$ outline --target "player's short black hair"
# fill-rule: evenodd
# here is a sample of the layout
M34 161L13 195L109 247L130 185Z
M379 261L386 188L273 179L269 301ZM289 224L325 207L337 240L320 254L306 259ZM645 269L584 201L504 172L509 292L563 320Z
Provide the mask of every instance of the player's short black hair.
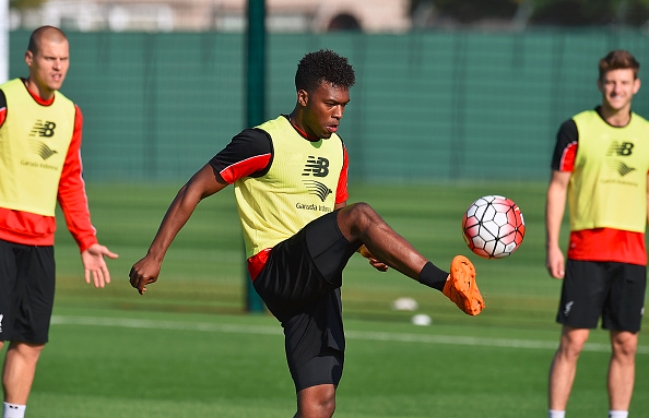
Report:
M352 87L355 82L355 74L353 69L346 58L339 55L333 51L326 49L306 54L299 62L295 77L295 82L296 90L305 90L308 92L314 91L323 81L338 86L348 88Z

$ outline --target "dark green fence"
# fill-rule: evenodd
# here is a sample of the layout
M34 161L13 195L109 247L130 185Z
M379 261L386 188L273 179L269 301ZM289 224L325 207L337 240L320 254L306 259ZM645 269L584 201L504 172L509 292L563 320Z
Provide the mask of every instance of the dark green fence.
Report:
M413 182L486 179L545 180L555 135L561 121L601 101L596 86L598 60L610 49L624 48L634 53L641 63L649 67L649 41L641 32L602 30L581 31L531 31L516 33L466 32L426 32L397 35L333 34L269 35L267 42L267 118L291 111L295 100L293 78L297 63L306 52L328 47L348 57L356 70L358 79L340 131L351 155L351 180ZM83 152L86 178L93 181L145 181L186 179L245 126L244 35L217 33L70 33L72 68L62 91L81 106L85 119ZM27 74L23 58L29 33L20 31L10 33L11 78ZM649 86L638 93L634 108L638 113L649 117Z

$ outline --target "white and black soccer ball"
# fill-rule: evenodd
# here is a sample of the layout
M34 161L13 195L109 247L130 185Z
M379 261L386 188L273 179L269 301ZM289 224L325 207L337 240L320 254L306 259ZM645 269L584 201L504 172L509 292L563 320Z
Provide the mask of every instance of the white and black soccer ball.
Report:
M465 242L474 253L481 257L490 259L507 257L519 248L525 235L525 224L523 216L519 208L512 200L500 195L488 195L478 199L470 205L463 217L462 224L462 231Z

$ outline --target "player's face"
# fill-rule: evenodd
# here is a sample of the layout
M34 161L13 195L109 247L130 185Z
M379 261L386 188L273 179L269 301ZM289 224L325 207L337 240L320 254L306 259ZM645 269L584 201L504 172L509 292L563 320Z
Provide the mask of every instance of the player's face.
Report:
M66 76L69 66L69 44L67 41L59 42L55 42L44 39L40 41L38 50L35 54L28 50L25 55L25 60L30 70L30 75L29 82L35 84L41 94L49 97L55 91L60 89Z
M640 87L640 80L634 76L634 71L631 69L617 69L606 72L602 78L598 82L598 86L603 98L603 105L607 107L611 110L618 111L630 109L633 96L637 93Z
M321 138L330 138L333 133L337 132L338 128L346 107L350 100L349 91L347 88L323 82L319 85L317 89L309 93L301 90L298 99L304 108L304 115L303 126L307 134L314 137Z

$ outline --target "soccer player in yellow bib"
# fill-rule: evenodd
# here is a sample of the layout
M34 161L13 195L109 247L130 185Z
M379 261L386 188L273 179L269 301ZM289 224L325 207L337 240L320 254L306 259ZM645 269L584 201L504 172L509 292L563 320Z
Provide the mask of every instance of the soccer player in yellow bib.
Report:
M367 203L347 204L347 152L337 131L350 97L350 89L355 81L355 74L347 59L327 49L306 54L300 62L295 76L297 102L293 111L238 134L182 187L166 214L146 256L134 265L130 273L130 283L142 293L157 280L165 253L176 235L201 200L233 184L248 258L248 269L256 290L284 329L286 357L295 386L297 398L297 418L332 417L335 406L335 393L342 374L345 347L340 294L342 271L350 257L357 251L369 259L370 264L381 271L391 267L423 284L440 290L468 314L477 316L485 306L475 281L475 270L468 259L457 255L452 261L450 274L436 267L391 229Z
M104 257L118 257L97 241L95 228L91 224L82 172L80 152L83 119L79 108L58 91L65 79L69 65L69 44L66 36L57 27L45 26L35 30L31 35L25 57L29 72L28 79L16 78L0 86L0 349L6 341L11 341L5 356L2 381L4 391L3 418L23 418L39 356L47 341L55 288L54 233L56 228L55 209L58 200L65 217L68 228L79 246L87 284L93 281L95 287L102 288L111 280Z
M552 278L563 279L557 322L563 324L559 347L552 361L549 377L549 418L563 418L576 373L578 358L589 336L590 329L596 328L601 316L602 327L609 330L612 353L608 372L609 418L627 418L633 390L635 373L635 358L642 315L646 285L646 265L645 230L648 216L647 201L648 197L647 176L649 169L649 123L631 110L632 99L641 86L638 76L639 64L629 52L616 49L600 60L597 84L602 96L602 105L578 114L563 124L558 133L552 164L552 176L547 192L546 224L547 232L547 268ZM566 263L559 245L559 235L566 199L569 203L570 235Z

